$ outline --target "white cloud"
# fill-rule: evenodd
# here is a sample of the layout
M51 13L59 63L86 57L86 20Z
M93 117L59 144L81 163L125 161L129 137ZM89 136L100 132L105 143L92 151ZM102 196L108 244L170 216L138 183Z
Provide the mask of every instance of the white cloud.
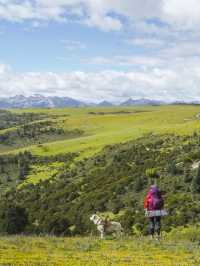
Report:
M6 74L7 72L8 74L11 69L10 66L9 66L5 64L0 64L0 76Z
M158 39L154 37L155 38L151 38L147 37L148 38L140 37L142 38L138 38L127 40L126 42L129 44L136 46L144 47L145 48L160 48L164 46L165 45L165 41L161 39Z
M142 68L142 69L150 67L159 66L163 64L163 63L162 59L157 57L136 55L137 56L127 56L119 55L117 56L109 57L105 57L99 56L88 59L88 58L82 61L85 62L87 62L88 64L101 65L108 66L106 67L126 66L138 68Z
M106 94L107 100L122 100L128 97L145 97L159 99L178 100L185 99L200 99L200 69L199 65L200 53L199 43L200 31L200 0L96 0L13 0L0 0L0 19L15 22L30 21L35 28L52 21L67 22L68 20L77 22L106 31L117 30L125 30L125 24L128 29L130 40L124 33L125 38L122 42L134 47L135 54L110 56L106 57L102 55L91 58L82 59L81 63L85 63L103 66L107 69L121 69L125 67L128 71L101 71L97 73L78 72L62 73L45 72L47 73L34 72L16 73L4 64L0 64L0 92L3 96L19 94L27 94L40 93L50 95L64 95L90 101L104 99ZM85 44L74 40L63 40L62 45L71 51L86 48Z
M122 24L119 19L112 18L111 16L103 16L98 14L94 14L89 17L89 18L85 20L85 24L92 27L96 27L104 31L116 30L120 30L122 28Z
M200 69L198 61L194 59L193 61L175 62L172 66L170 63L163 66L152 66L147 69L132 69L127 72L121 71L101 71L97 73L93 72L71 72L65 73L43 72L34 72L16 73L4 65L0 65L0 94L3 97L19 94L31 95L37 93L47 95L67 96L91 102L92 101L99 101L104 99L118 102L127 99L128 97L137 98L144 97L163 100L200 100L200 92L199 88L200 80Z
M164 19L170 24L176 23L176 26L183 28L181 27L192 29L195 25L199 30L200 14L200 1L198 0L164 0L163 3L162 14Z
M36 20L40 20L49 21L47 20L66 21L70 16L74 16L77 20L90 26L98 27L103 30L118 30L122 29L123 21L120 16L127 18L130 21L138 22L147 19L152 19L156 18L172 26L182 29L186 27L192 31L199 30L200 14L200 4L199 0L122 0L58 0L54 1L50 0L23 0L19 1L11 0L0 0L0 18L6 20L13 21Z

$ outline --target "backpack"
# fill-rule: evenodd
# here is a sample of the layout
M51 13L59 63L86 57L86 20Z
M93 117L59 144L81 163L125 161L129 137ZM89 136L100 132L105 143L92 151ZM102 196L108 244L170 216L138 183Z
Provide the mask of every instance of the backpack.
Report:
M149 200L149 210L161 210L163 207L164 203L162 198L160 194L151 194Z

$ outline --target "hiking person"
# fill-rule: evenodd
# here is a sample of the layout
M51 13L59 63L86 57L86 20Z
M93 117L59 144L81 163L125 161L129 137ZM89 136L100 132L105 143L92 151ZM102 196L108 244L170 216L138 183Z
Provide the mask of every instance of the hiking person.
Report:
M149 221L149 233L153 239L155 232L157 235L157 240L161 239L160 238L161 230L161 217L165 215L166 215L166 213L163 209L164 205L164 201L162 197L161 193L156 185L152 185L149 190L146 197L145 198L144 204L145 214L148 217Z

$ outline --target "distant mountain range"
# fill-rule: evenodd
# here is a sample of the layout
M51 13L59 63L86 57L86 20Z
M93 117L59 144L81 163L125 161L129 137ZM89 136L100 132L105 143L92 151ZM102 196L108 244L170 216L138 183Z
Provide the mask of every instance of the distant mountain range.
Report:
M105 107L108 106L106 107L113 106L113 105L111 102L107 101L103 100L105 101L100 102L97 106L102 107L100 106Z
M40 95L37 94L32 96L26 97L22 95L18 95L13 97L7 98L0 98L0 108L45 108L64 107L81 107L86 106L86 104L80 101L67 97L47 97Z
M52 108L73 107L85 107L90 106L107 107L116 105L110 102L105 100L97 104L93 103L89 104L69 97L60 97L56 96L48 97L41 95L37 94L28 97L21 95L17 95L13 97L5 98L0 98L0 108L2 109L15 108ZM139 99L133 99L131 98L117 105L124 106L146 105L162 105L167 104L166 102L155 100L143 98ZM195 102L186 103L184 102L176 102L170 104L200 104L200 102L195 101Z
M144 98L138 99L134 100L136 99L131 99L131 98L126 101L120 104L121 106L125 106L140 105L161 105L166 104L165 102L161 101L148 99Z

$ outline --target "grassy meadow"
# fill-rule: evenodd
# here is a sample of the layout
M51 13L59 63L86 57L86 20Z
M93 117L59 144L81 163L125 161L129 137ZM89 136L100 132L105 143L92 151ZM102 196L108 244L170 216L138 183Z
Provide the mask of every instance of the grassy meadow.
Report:
M17 152L29 149L33 154L40 155L52 155L70 152L79 152L80 154L79 159L93 155L99 151L105 146L134 139L150 132L157 133L163 133L190 134L197 130L199 130L200 126L198 115L200 112L200 106L154 106L152 107L120 107L98 108L78 108L56 109L41 109L19 110L12 110L17 113L28 112L44 113L53 117L52 119L57 121L60 126L66 130L69 129L79 129L84 131L83 135L77 138L66 139L40 145L34 145L21 149L15 149L11 152Z
M100 240L96 238L66 238L44 237L32 237L14 236L12 237L1 237L0 242L0 265L13 266L87 266L108 266L112 265L121 266L185 266L200 265L199 250L199 244L185 240L183 241L166 239L158 243L147 238L128 238L120 240Z

